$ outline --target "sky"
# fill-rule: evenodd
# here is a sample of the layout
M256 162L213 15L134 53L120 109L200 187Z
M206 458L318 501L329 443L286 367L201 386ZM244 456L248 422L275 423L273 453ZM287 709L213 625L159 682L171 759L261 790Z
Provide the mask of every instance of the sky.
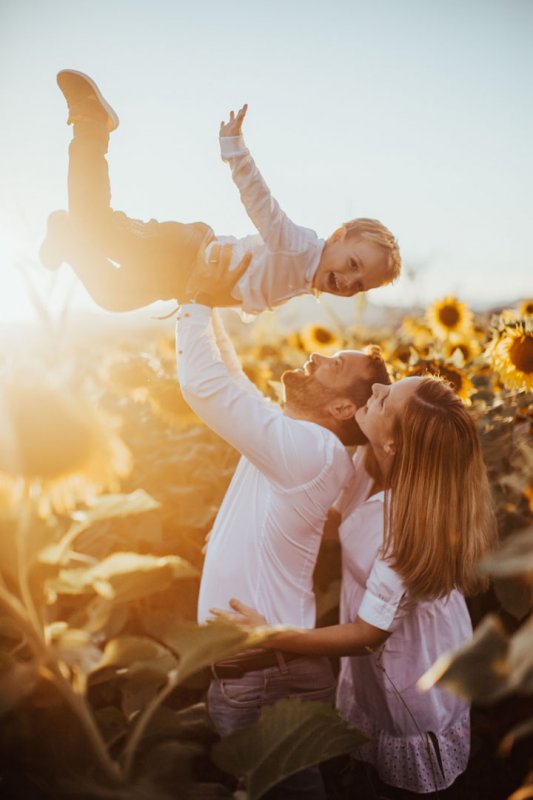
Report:
M246 101L250 105L244 131L249 146L275 197L292 219L326 237L343 221L361 215L381 219L399 239L404 270L396 284L370 293L371 303L411 305L453 293L477 307L501 304L533 294L533 158L533 0L287 0L194 0L0 0L0 103L3 121L0 131L0 320L32 318L27 284L54 309L68 302L74 311L98 310L66 266L52 276L38 265L37 252L48 212L66 206L67 149L71 136L64 99L54 80L59 69L72 68L91 74L120 116L120 126L111 138L109 157L114 207L140 219L204 220L219 234L245 235L254 231L218 152L218 122Z

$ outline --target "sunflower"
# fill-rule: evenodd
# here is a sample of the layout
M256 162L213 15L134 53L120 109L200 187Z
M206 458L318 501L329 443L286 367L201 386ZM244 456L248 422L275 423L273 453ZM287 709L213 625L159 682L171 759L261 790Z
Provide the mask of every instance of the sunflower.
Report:
M330 354L337 351L342 345L342 343L338 336L327 328L320 325L312 325L303 329L301 333L301 340L306 352L310 353L315 352L326 354Z
M514 318L504 313L494 324L493 338L486 349L485 354L490 360L494 369L498 374L503 385L508 389L529 391L533 389L533 317Z
M148 391L147 398L155 414L161 418L166 424L180 429L203 424L184 399L179 384L172 378L160 378L151 382Z
M400 330L400 338L413 343L417 348L427 346L433 339L433 335L432 331L429 327L418 320L411 317L406 317L402 320L402 324Z
M466 404L470 404L470 397L476 390L471 380L458 368L448 363L447 364L437 359L431 360L421 360L407 372L409 376L419 376L434 375L443 378L452 388L457 396L461 398Z
M122 394L126 393L137 399L143 399L145 395L147 386L158 377L158 372L152 358L146 354L132 356L126 355L119 356L113 355L104 366L104 374L106 383L112 391Z
M263 361L258 362L252 359L243 361L243 371L252 382L256 385L259 390L265 394L270 394L270 381L272 381L274 377L271 368Z
M0 493L9 494L14 504L25 498L30 501L39 515L45 517L53 513L67 513L79 503L87 503L104 491L119 491L120 479L129 473L132 461L130 452L116 432L116 420L96 409L85 396L71 393L70 387L59 389L46 384L13 379L7 379L0 393Z
M521 302L518 307L518 311L521 316L529 316L533 315L533 299L528 299Z
M427 322L434 334L440 338L446 338L453 334L463 333L471 329L473 316L471 311L465 304L458 301L455 297L449 296L437 301L427 309L426 314Z
M459 350L462 356L464 363L468 363L481 352L481 346L475 335L460 335L456 334L451 336L443 343L443 351L446 359L451 359L454 353Z

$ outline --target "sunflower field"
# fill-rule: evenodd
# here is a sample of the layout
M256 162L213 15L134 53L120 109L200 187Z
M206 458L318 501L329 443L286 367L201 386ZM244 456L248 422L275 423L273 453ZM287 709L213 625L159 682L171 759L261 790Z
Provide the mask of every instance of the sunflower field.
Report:
M348 797L342 780L345 755L364 739L324 706L309 712L294 701L283 702L265 712L258 725L220 741L208 722L204 701L210 664L264 641L269 629L244 631L225 622L199 628L194 621L205 541L238 460L238 454L203 425L184 402L177 382L173 333L169 326L108 338L96 331L80 334L43 316L40 336L6 348L1 358L0 415L0 799L112 798L116 800L233 797L257 799L280 777L322 761L330 799ZM408 316L386 328L315 324L294 331L281 330L270 315L253 326L236 327L235 342L244 370L263 392L279 401L282 372L301 365L311 352L330 354L339 349L379 344L394 380L410 375L441 374L469 408L479 429L498 516L501 545L479 568L494 578L490 591L469 605L476 632L471 644L436 665L424 679L473 699L472 763L464 777L464 799L495 800L533 798L533 497L533 299L495 314L475 314L455 297L445 297L417 316ZM337 620L341 557L336 543L324 541L315 573L320 625Z

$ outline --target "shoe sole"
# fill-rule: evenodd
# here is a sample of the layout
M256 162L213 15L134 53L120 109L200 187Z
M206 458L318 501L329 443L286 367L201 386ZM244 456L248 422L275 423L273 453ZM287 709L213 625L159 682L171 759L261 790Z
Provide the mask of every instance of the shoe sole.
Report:
M119 124L119 118L117 114L107 101L105 100L96 84L89 76L82 72L74 70L62 70L57 75L57 83L62 93L66 96L61 85L61 77L64 75L74 75L81 79L90 86L98 101L107 114L107 127L110 132L116 129Z

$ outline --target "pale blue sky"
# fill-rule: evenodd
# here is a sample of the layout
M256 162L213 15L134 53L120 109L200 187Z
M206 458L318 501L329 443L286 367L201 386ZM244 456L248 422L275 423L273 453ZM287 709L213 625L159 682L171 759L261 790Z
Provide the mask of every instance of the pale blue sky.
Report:
M329 0L207 1L155 0L0 0L0 105L4 122L0 128L0 316L24 315L21 281L13 265L22 252L35 254L48 211L66 206L66 159L70 135L63 98L55 83L55 72L68 66L92 74L122 119L110 145L113 206L141 218L205 220L219 233L241 235L252 231L227 169L218 158L217 125L228 110L248 101L250 108L245 130L248 143L276 198L293 219L326 235L348 217L375 216L389 226L399 238L405 265L419 270L416 285L405 274L395 286L371 292L372 303L427 301L451 291L475 304L498 303L533 293L533 168L531 154L533 138L533 0ZM54 291L57 299L72 283L71 274L63 267ZM84 310L93 307L79 286L74 303ZM49 275L38 273L42 288L48 286Z

